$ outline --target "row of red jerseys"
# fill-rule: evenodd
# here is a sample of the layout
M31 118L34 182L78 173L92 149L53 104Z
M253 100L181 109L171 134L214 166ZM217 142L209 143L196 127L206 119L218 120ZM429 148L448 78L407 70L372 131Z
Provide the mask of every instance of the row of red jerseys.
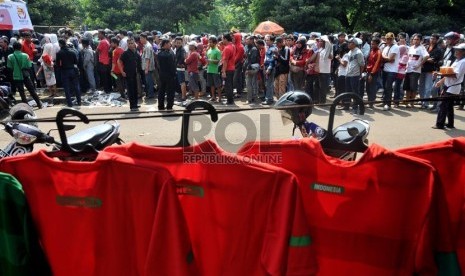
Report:
M134 143L107 148L92 162L77 162L52 159L43 151L0 160L0 170L13 175L21 182L39 235L39 240L54 275L354 275L460 275L457 259L465 272L465 243L464 200L465 186L463 182L465 139L457 139L392 152L373 143L356 163L326 157L319 143L312 138L296 141L256 142L245 145L236 156L226 153L210 140L189 148L167 148L146 146Z

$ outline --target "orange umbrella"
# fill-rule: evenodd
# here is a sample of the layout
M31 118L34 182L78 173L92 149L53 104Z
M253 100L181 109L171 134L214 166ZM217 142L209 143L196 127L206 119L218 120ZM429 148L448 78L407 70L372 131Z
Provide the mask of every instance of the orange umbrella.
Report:
M274 34L279 35L284 33L284 28L279 25L276 23L269 21L264 21L259 24L254 31L254 34L259 34L263 35L270 34Z

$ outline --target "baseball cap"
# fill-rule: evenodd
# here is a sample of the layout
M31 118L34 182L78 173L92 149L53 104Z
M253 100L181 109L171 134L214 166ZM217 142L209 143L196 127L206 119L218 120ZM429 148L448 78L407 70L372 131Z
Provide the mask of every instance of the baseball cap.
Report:
M357 38L350 38L348 41L348 43L353 43L357 46L359 46L359 42Z
M385 36L386 39L390 38L393 39L395 38L395 36L392 32L388 32Z
M453 47L454 49L461 50L465 50L465 43L460 43L462 44L458 44L458 45Z
M194 41L190 41L188 44L188 46L192 46L197 47L197 43Z

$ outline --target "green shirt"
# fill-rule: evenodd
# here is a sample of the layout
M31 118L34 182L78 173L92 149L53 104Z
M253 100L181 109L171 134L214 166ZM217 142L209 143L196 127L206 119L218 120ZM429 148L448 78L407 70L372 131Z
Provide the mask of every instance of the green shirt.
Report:
M0 173L0 275L51 275L50 269L46 261L45 256L39 243L38 235L35 229L26 199L21 185L13 176L4 173Z
M212 73L219 74L218 69L218 63L213 63L211 62L213 61L217 61L219 62L221 59L221 51L217 48L212 48L207 51L207 56L208 60L207 73Z
M8 56L7 67L11 69L13 69L13 79L16 80L23 80L23 78L22 69L26 69L31 67L32 65L31 61L29 60L28 55L18 50Z

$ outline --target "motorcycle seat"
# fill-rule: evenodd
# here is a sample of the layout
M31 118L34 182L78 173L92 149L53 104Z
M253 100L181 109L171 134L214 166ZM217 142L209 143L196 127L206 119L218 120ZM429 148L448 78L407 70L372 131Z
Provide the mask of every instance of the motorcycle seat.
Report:
M358 120L353 120L353 121L345 123L337 127L333 130L334 136L336 140L342 143L350 143L357 136L362 136L362 137L366 136L367 130L366 124L363 123Z
M73 148L79 151L80 150L84 149L85 145L89 144L94 146L95 150L101 150L106 140L113 132L116 127L111 124L102 124L83 130L69 137L68 138L68 144Z

